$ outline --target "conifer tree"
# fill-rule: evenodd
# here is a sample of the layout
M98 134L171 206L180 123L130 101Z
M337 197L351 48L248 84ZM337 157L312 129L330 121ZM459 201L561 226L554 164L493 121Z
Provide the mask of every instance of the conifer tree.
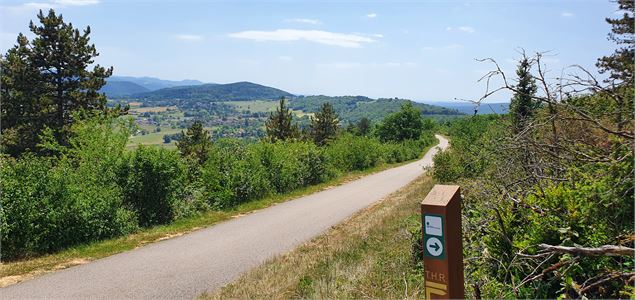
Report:
M621 46L613 52L610 56L605 56L599 59L596 65L599 69L599 73L606 73L610 76L604 81L612 84L613 88L621 91L613 95L616 106L613 115L617 132L622 131L632 119L634 114L635 84L635 2L632 0L618 0L619 9L624 12L620 18L616 19L606 18L606 20L612 27L608 39Z
M16 45L8 51L2 60L1 95L3 102L1 109L2 125L2 145L5 152L14 155L18 155L28 149L33 150L38 140L37 136L45 126L51 128L58 142L62 145L66 145L68 128L73 123L74 113L80 111L85 113L106 112L106 97L97 91L106 84L105 79L112 74L112 68L104 68L97 64L89 69L98 53L94 45L89 43L91 30L89 26L81 32L70 23L65 23L61 14L57 16L52 8L46 16L41 10L37 16L41 25L30 22L29 28L35 37L30 42L24 34L18 34Z
M613 41L617 44L622 46L614 51L612 55L603 57L599 59L596 65L601 73L608 72L611 80L616 80L631 86L634 84L635 59L635 2L632 0L618 0L619 10L624 11L621 18L616 19L606 18L606 22L612 26L609 36L609 40Z
M371 126L371 122L367 117L363 117L357 124L357 130L359 134L360 135L365 136L369 134L370 132Z
M516 73L518 77L518 82L516 86L516 91L511 100L510 107L510 114L514 133L518 133L523 131L529 121L533 118L535 111L538 107L539 103L533 99L537 90L535 80L530 73L531 69L531 63L528 58L524 57L519 63Z
M312 138L316 145L321 146L326 144L336 136L337 131L339 123L338 116L335 111L331 103L325 102L321 107L319 111L311 118L311 126L310 124Z
M195 121L188 129L186 133L182 134L182 138L177 143L177 147L183 157L194 159L198 164L203 164L207 159L208 152L212 147L212 141L209 132L203 128L203 124L199 121Z
M292 123L292 113L285 103L285 98L281 97L279 102L279 106L276 110L276 112L271 113L268 120L265 122L267 138L266 139L271 142L282 141L297 138L299 133L298 127Z

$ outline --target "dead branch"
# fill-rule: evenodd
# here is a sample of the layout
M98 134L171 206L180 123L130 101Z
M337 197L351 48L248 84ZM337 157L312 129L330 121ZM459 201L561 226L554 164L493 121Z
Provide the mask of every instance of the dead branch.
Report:
M633 276L635 276L635 272L632 272L628 273L613 273L593 283L586 286L579 291L580 296L589 290L598 286L604 283L612 281L618 278L629 278Z
M546 252L565 253L572 254L588 256L635 256L635 248L631 248L622 246L608 245L604 245L600 247L595 248L577 247L557 246L545 244L540 244L539 248Z

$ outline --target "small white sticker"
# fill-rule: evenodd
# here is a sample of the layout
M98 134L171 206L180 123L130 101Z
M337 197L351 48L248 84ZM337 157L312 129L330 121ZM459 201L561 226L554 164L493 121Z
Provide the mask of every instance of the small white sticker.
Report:
M429 235L442 236L443 236L442 219L441 217L435 216L425 216L425 234Z

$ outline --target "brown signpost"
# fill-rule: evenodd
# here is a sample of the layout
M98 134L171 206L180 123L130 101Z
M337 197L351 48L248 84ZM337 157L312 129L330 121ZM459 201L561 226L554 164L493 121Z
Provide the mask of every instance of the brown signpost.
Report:
M464 299L464 279L462 245L461 200L459 185L435 185L421 204L422 218L422 230L423 240L426 299Z

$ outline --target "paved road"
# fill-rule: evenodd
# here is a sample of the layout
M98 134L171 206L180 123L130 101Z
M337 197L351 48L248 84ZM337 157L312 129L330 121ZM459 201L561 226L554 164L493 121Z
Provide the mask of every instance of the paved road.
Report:
M130 251L97 260L93 262L48 274L38 278L0 289L0 299L27 298L44 298L67 299L85 298L98 299L146 298L191 299L203 292L219 288L235 279L242 273L262 263L273 256L284 253L320 234L358 211L396 191L423 173L422 167L431 165L433 156L439 149L433 148L419 161L377 173L346 184L281 204L175 238L158 242ZM437 135L440 141L439 148L446 148L449 141Z

